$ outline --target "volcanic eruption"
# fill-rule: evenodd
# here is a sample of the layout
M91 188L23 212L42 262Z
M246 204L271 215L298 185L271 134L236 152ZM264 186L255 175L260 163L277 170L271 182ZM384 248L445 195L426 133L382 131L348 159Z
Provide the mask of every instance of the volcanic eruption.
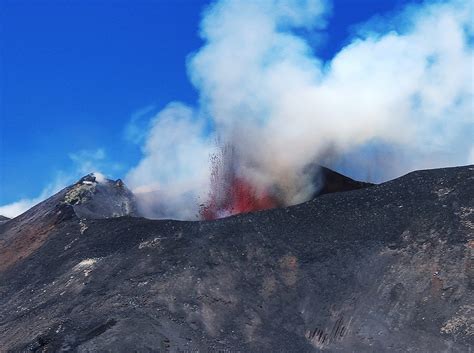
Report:
M15 218L0 217L0 352L242 352L249 353L320 352L470 352L474 344L474 266L474 165L419 171L382 183L408 170L438 165L474 163L472 74L474 34L474 6L463 0L432 1L410 9L382 25L395 26L373 34L365 31L324 63L309 39L324 27L326 8L325 0L214 0L206 11L200 28L204 46L188 58L188 71L200 97L195 106L173 101L151 118L142 146L143 158L123 179L111 180L98 173L88 174ZM362 171L375 161L383 176L371 179L377 186L351 179L324 166L364 179ZM380 151L383 158L372 158L372 150Z
M264 188L259 188L243 175L239 175L238 165L236 162L236 156L235 151L232 146L228 145L222 148L220 153L211 156L210 189L207 202L202 204L200 210L200 215L202 219L209 220L220 218L236 214L268 209L277 207L282 205L276 194L274 189Z
M154 194L139 193L138 204L144 215L151 218L196 219L212 219L243 212L297 204L308 200L326 186L318 182L318 168L310 168L315 164L323 165L358 179L367 179L370 169L378 172L370 181L382 182L416 169L471 163L474 148L472 144L473 86L465 74L472 71L472 6L460 1L434 2L407 9L380 27L370 23L354 33L345 46L328 58L321 57L317 46L303 34L308 32L317 35L325 28L328 10L322 1L291 1L291 6L282 6L279 1L252 2L227 0L214 2L205 12L199 30L204 45L186 59L188 74L200 98L193 104L172 101L152 117L145 137L142 160L126 174L125 181L133 190L152 190Z

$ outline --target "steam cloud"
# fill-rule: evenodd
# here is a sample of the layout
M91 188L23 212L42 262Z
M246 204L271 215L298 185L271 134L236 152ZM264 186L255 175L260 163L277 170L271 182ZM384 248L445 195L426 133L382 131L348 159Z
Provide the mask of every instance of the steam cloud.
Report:
M193 219L209 192L209 155L216 152L215 135L221 144L232 146L238 158L238 172L260 188L277 185L284 193L285 203L292 204L306 200L312 191L305 174L306 166L313 162L344 166L353 176L375 163L384 167L376 182L394 177L413 169L472 163L474 127L473 88L473 3L466 1L433 2L410 7L395 16L378 21L373 20L359 30L357 36L328 62L321 61L300 33L324 30L327 7L326 2L305 0L269 0L265 1L221 0L210 6L204 14L200 29L205 45L188 60L188 70L191 80L200 93L199 106L190 107L178 102L171 103L154 118L143 151L143 160L127 175L126 182L135 190L147 217ZM383 164L374 159L374 155L382 155Z

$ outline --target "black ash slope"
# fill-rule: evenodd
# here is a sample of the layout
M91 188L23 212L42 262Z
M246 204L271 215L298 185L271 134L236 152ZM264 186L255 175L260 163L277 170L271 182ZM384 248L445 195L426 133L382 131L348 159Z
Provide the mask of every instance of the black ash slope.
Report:
M474 284L472 261L474 246L474 170L472 166L416 172L390 182L360 190L324 195L298 206L243 215L210 222L153 221L140 218L81 219L70 205L64 205L67 216L48 223L43 242L26 256L13 262L0 273L0 347L5 351L30 351L45 352L68 351L89 352L102 351L125 352L135 351L192 352L222 349L238 352L425 352L466 352L473 343L474 307L472 291ZM11 220L0 231L11 232ZM8 242L0 235L0 250ZM10 233L8 241L18 236Z

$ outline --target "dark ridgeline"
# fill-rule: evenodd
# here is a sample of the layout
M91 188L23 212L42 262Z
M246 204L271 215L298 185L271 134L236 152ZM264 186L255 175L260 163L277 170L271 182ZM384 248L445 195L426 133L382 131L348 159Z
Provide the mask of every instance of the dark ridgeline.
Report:
M473 298L474 276L472 262L474 247L474 166L414 172L393 181L369 187L328 170L319 197L297 206L240 215L216 221L203 222L155 221L131 216L136 214L133 198L121 181L97 183L90 175L18 217L0 224L0 351L56 352L60 351L169 352L468 352L473 343ZM347 188L353 191L329 193Z
M336 172L328 168L319 166L315 166L316 170L313 174L315 175L315 182L316 183L322 186L316 190L318 191L312 196L315 197L330 193L349 191L366 188L375 185L367 182L357 181L352 179L346 176Z
M5 216L1 215L0 216L0 224L9 220L11 219Z

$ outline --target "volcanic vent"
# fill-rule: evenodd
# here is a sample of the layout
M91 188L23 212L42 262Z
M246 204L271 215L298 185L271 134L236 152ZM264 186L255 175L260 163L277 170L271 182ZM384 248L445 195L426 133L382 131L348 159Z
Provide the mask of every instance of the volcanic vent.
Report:
M241 171L237 154L232 146L228 145L222 148L220 153L211 156L211 185L208 199L200 208L200 217L205 220L212 220L238 214L281 207L290 206L284 196L284 191L279 185L259 185ZM313 164L307 167L308 180L314 192L310 194L310 199L323 194L353 190L368 187L373 184L357 181L317 164Z
M200 214L202 219L209 220L221 218L232 215L273 208L280 206L280 203L275 193L265 188L258 188L250 182L250 180L243 175L239 175L235 152L231 146L224 146L219 154L211 156L211 186L207 202L201 206Z

